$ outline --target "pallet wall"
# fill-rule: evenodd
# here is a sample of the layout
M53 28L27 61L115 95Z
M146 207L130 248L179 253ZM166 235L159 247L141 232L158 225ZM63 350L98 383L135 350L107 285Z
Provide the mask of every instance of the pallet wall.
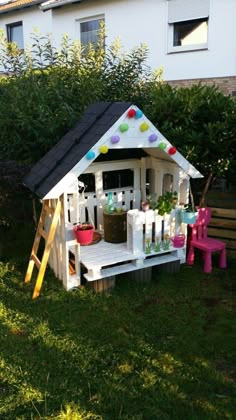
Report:
M208 192L207 202L207 206L212 208L212 217L208 229L208 233L210 237L217 238L226 242L227 254L231 258L236 260L236 193L231 193L215 191Z

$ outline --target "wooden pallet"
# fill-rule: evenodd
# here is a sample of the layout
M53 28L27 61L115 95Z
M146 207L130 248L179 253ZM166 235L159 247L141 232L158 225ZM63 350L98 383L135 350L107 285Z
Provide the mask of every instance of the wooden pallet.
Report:
M176 248L171 247L169 251L163 251L158 253L146 254L143 251L137 254L133 254L127 247L127 243L115 244L109 243L102 240L101 242L89 248L89 253L86 247L81 248L81 262L88 272L83 275L87 281L95 281L120 274L158 265L180 261L179 252Z
M227 255L235 259L236 259L236 209L230 209L218 208L212 207L212 217L209 224L208 229L208 233L210 237L218 238L226 243Z

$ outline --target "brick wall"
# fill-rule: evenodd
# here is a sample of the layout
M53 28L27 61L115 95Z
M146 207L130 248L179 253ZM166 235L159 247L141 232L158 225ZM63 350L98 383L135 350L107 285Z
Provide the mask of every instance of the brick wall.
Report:
M201 84L209 85L209 86L213 85L217 86L220 90L222 90L224 94L229 95L236 96L236 76L233 76L229 77L208 78L200 79L192 79L180 80L168 81L167 83L171 85L171 86L182 87L188 87L194 84L203 83Z

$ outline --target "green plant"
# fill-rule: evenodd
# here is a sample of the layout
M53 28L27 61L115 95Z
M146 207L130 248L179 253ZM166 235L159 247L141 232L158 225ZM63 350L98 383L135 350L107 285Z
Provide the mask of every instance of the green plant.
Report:
M236 127L235 123L236 101L232 97L225 95L215 86L206 86L202 84L197 84L187 88L182 88L172 87L167 84L151 82L144 88L144 105L143 110L150 119L158 128L178 149L204 176L203 182L198 180L194 180L193 188L199 193L198 197L199 201L197 204L201 207L204 205L205 197L212 180L216 176L228 176L230 182L233 173L235 173L236 149L235 145L236 141Z
M141 45L126 53L122 52L121 47L117 41L104 49L104 31L101 31L101 41L97 49L91 47L85 50L81 44L77 41L72 42L67 36L63 37L60 48L56 50L50 37L46 35L41 35L37 32L32 35L32 46L25 52L18 50L15 44L9 44L1 32L0 37L0 66L4 68L8 77L0 78L0 113L1 117L0 128L0 151L1 159L12 159L29 163L37 162L76 122L87 106L91 103L101 101L131 101L137 104L142 96L141 92L143 84L149 79L150 70L146 64L148 51L146 46Z
M155 194L152 195L147 197L147 201L149 204L151 209L156 210L158 210L158 214L162 215L171 213L172 209L174 209L178 199L178 195L176 191L174 192L167 192L157 198L157 195Z
M77 230L90 230L94 228L92 224L88 222L85 222L81 223L75 224Z

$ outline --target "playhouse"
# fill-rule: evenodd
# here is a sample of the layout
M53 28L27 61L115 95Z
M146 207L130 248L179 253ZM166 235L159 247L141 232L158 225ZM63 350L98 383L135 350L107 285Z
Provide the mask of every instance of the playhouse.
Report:
M67 290L81 285L81 271L86 281L98 283L108 278L113 284L116 274L132 272L138 275L146 269L158 265L175 262L184 263L186 259L186 239L187 233L186 224L182 223L180 216L181 205L188 202L190 177L195 178L203 177L157 129L138 107L130 103L118 102L104 102L90 105L76 125L34 166L23 184L42 200L43 206L26 276L26 281L30 281L34 266L38 267L39 273L33 297L38 297L47 261ZM126 214L125 223L125 241L107 240L104 230L104 209L112 192L114 204L119 210L116 217ZM149 194L159 196L167 191L177 191L177 204L170 214L161 215L153 209L144 212L141 205ZM75 223L91 221L100 236L100 240L87 246L81 246L76 239L73 230ZM36 256L41 236L45 241L45 251L41 262ZM178 245L170 239L181 234L185 238L184 242ZM70 263L71 255L73 259L73 271Z

